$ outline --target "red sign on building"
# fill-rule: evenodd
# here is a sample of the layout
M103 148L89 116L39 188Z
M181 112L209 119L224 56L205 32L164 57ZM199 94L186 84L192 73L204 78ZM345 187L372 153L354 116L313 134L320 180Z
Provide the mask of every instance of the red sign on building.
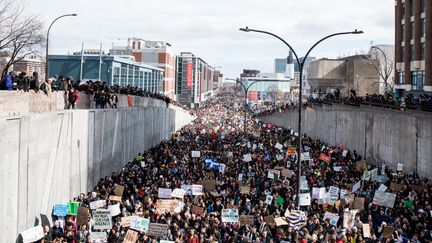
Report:
M187 84L186 84L188 88L192 88L192 81L193 75L192 77L193 67L191 62L190 62L188 63L187 64Z

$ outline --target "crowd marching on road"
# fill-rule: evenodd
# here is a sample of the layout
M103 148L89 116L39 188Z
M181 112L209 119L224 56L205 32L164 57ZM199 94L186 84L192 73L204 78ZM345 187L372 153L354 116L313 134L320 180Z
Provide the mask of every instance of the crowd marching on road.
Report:
M62 202L53 206L54 227L44 226L43 242L186 242L190 243L207 242L374 242L432 242L432 211L429 180L412 173L403 173L403 164L399 164L396 172L379 163L368 163L355 151L350 151L342 144L335 146L305 136L302 140L301 177L297 176L296 170L298 162L296 155L298 136L296 132L254 119L249 119L247 133L242 131L243 113L242 108L233 108L240 100L227 94L222 94L208 101L203 107L194 110L195 121L174 134L172 138L139 155L120 170L100 179L93 191L81 194L68 203ZM300 182L299 209L296 203L296 197Z

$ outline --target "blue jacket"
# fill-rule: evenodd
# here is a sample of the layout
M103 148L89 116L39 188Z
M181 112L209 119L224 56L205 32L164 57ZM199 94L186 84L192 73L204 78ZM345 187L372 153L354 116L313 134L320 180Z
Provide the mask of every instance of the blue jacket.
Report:
M13 90L13 79L11 75L9 74L5 76L5 89L8 90Z

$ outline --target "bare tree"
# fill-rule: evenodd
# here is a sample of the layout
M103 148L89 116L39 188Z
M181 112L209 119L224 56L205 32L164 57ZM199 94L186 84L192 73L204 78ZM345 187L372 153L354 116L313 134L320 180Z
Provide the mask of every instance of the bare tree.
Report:
M391 54L381 48L376 46L372 46L370 51L369 54L370 58L376 59L377 61L378 62L374 62L374 66L385 85L385 91L392 90L393 90L393 86L390 82L390 77L391 79L394 69L394 55Z
M30 55L38 53L43 47L45 40L44 34L42 33L43 29L42 23L37 16L28 16L24 15L24 7L15 7L11 1L2 1L0 8L0 51L8 53L9 60L5 63L4 68L1 73L1 81L12 65Z

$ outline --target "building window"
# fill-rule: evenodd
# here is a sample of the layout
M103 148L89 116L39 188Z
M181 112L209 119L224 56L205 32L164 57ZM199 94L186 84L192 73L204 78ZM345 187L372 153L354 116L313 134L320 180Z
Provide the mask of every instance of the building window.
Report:
M414 0L410 0L409 3L410 1L410 16L414 16Z
M421 19L421 37L424 37L425 35L425 19L423 19L425 18Z
M421 91L423 90L424 78L424 71L413 71L412 73L411 71L412 85L412 89L414 90Z
M399 72L399 77L398 84L405 84L405 72L401 71L403 72Z
M421 43L421 60L425 60L425 43Z
M425 12L425 8L426 0L420 0L422 1L421 4L421 11L422 13Z
M411 22L410 25L410 39L413 39L414 37L414 30L415 32L414 26L414 22Z
M401 50L402 58L402 62L405 62L405 47L402 47Z
M403 42L405 39L405 28L406 30L405 25L402 25L402 29L401 38Z
M405 10L406 12L405 2L403 2L402 5L402 19L405 19Z
M410 59L411 61L414 60L414 56L415 52L414 49L414 45L411 45L410 48Z

